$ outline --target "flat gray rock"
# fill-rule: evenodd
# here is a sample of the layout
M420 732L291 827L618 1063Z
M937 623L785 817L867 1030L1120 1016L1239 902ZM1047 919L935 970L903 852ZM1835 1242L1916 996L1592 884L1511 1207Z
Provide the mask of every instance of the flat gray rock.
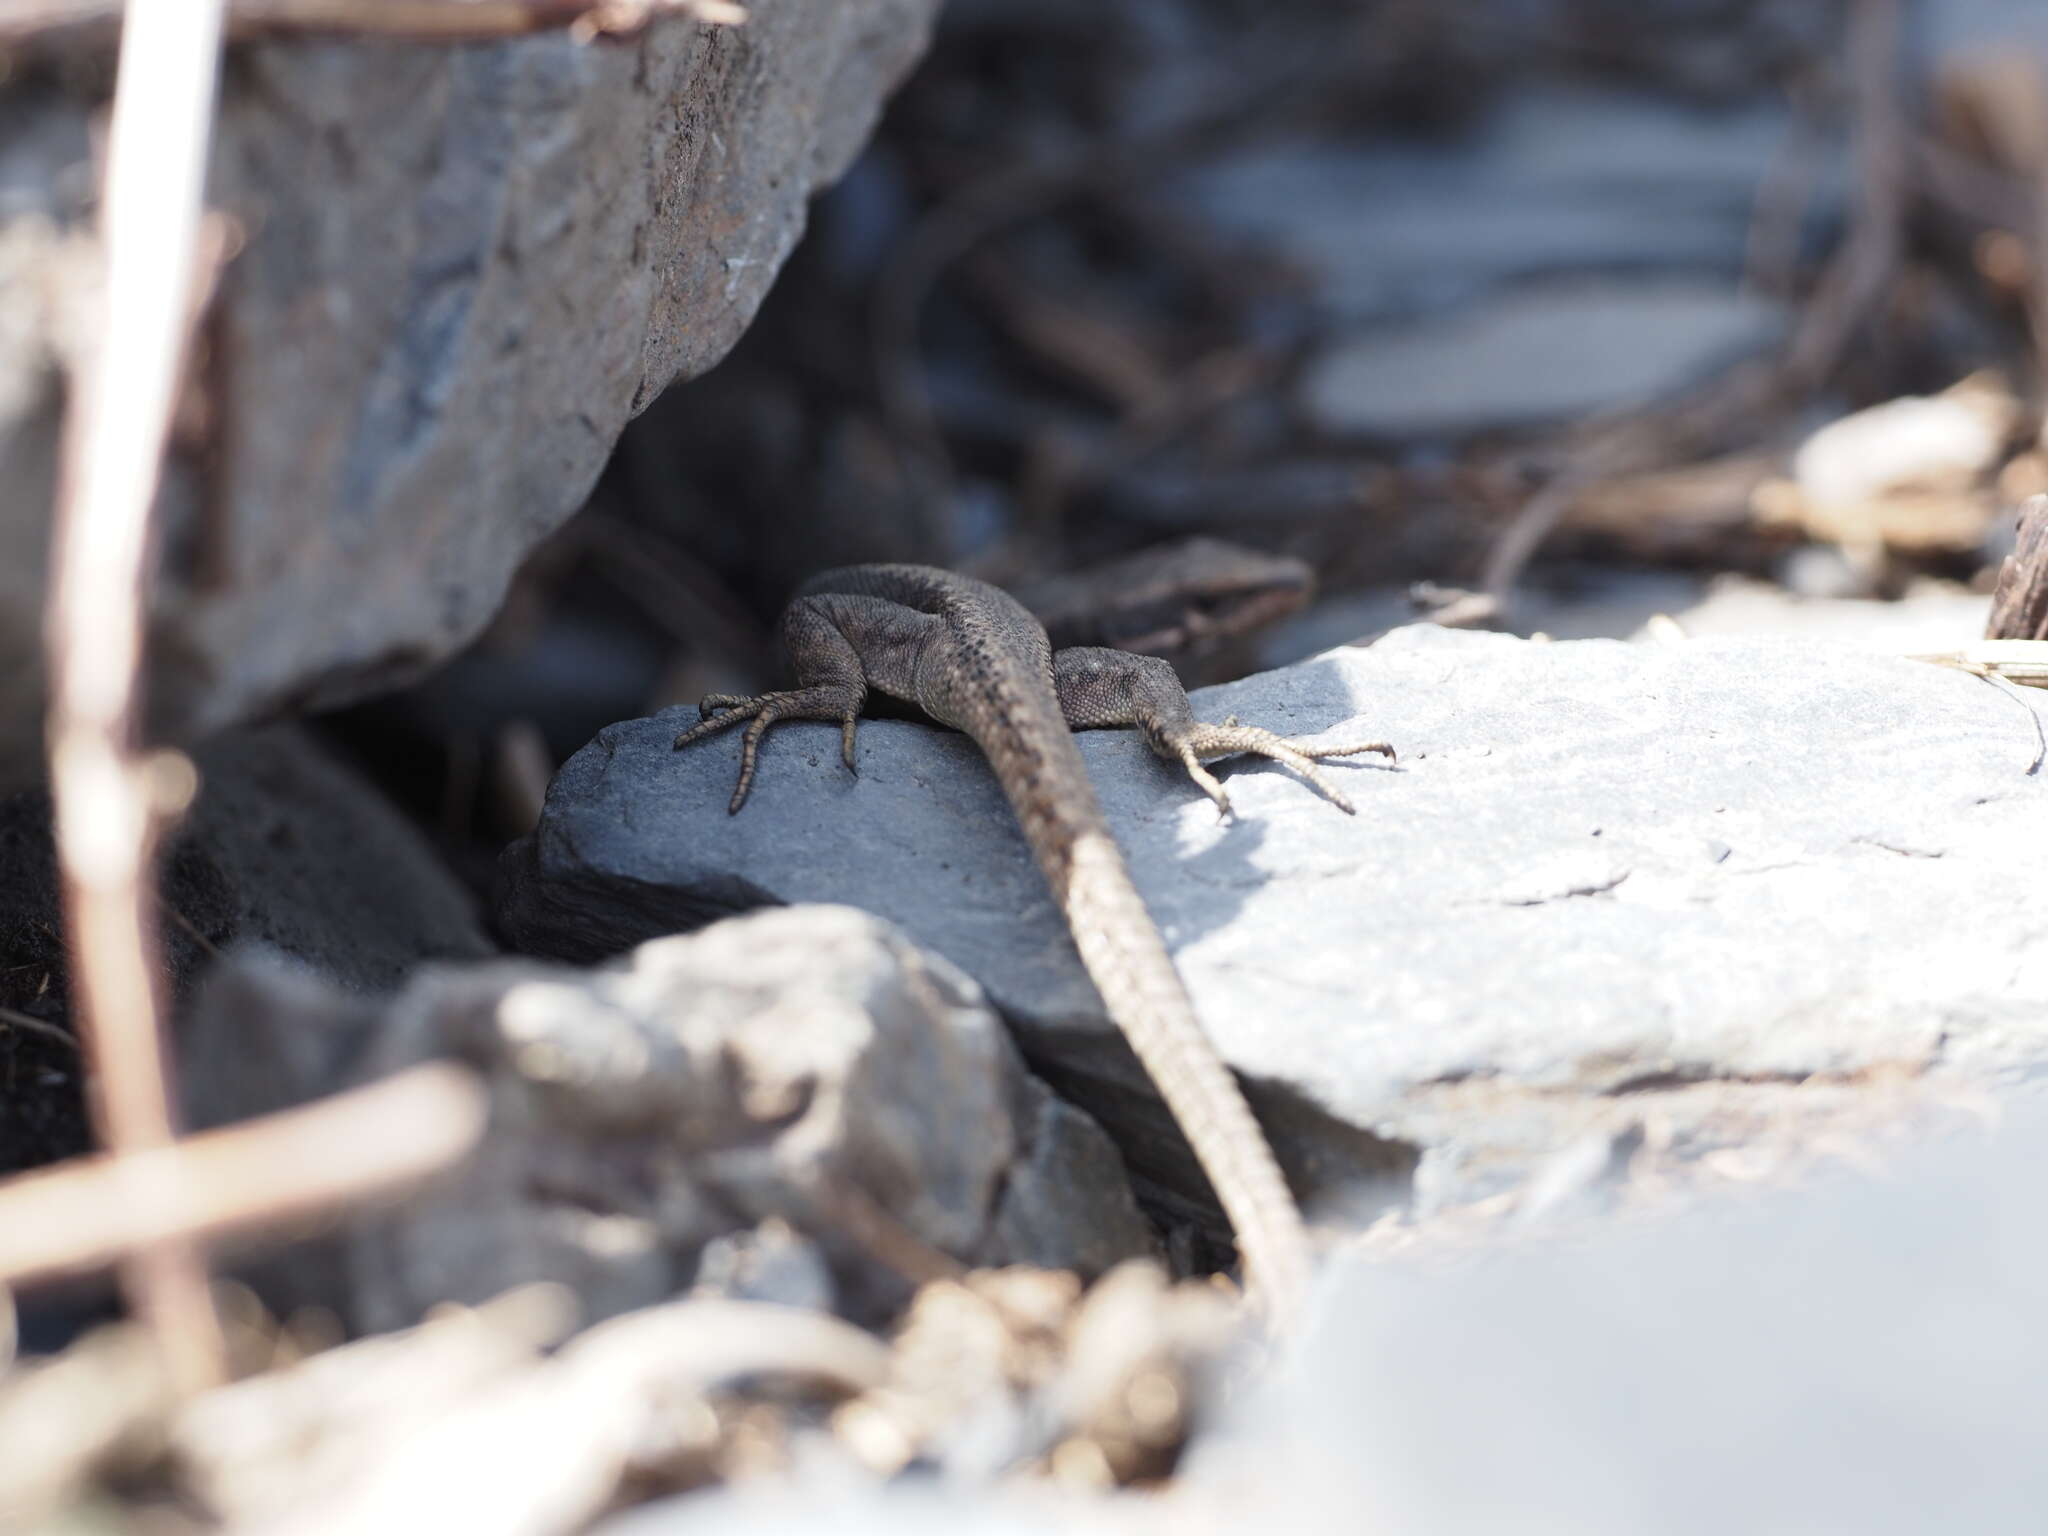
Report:
M1175 1492L1214 1529L1274 1529L1316 1536L1373 1529L1422 1536L1538 1531L1588 1536L1715 1536L1733 1530L1861 1536L2034 1530L2048 1496L2048 1461L2039 1454L2048 1353L2048 1246L2039 1217L2044 1128L2036 1114L2023 1133L1928 1150L1896 1176L1713 1204L1676 1219L1497 1253L1464 1265L1344 1265L1326 1277L1318 1315L1279 1367L1229 1408L1221 1430L1190 1449Z
M1334 766L1360 813L1346 818L1276 766L1243 766L1228 777L1239 818L1231 824L1129 733L1087 733L1081 743L1109 815L1214 1040L1246 1081L1298 1183L1314 1198L1353 1194L1371 1175L1410 1174L1419 1209L1516 1187L1561 1149L1666 1115L1664 1143L1695 1154L1842 1107L1867 1076L2027 1074L2048 1057L2048 922L2025 902L2048 842L2048 801L2027 706L1977 679L1917 663L1813 646L1707 640L1666 648L1597 641L1549 644L1420 627L1197 695L1197 712L1332 740L1383 735L1402 749L1400 769ZM833 727L793 724L770 738L750 805L727 816L738 743L669 747L688 715L674 711L608 728L560 771L538 830L507 854L501 923L521 948L586 957L762 902L839 901L880 913L981 980L1043 1073L1102 1118L1140 1171L1191 1193L1200 1188L1087 980L985 766L966 739L913 723L863 723L858 779L843 769Z

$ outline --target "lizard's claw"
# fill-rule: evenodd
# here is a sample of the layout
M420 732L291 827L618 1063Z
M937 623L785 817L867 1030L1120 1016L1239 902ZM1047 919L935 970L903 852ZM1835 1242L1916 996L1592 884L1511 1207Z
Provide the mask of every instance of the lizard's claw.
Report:
M758 696L708 695L700 704L701 722L677 735L673 748L680 749L744 721L752 721L744 733L739 778L727 811L735 815L746 801L756 770L760 742L772 725L790 719L813 719L839 722L842 727L842 755L848 769L857 773L855 746L858 715L864 698L848 689L827 685L772 692Z
M1279 736L1261 727L1238 725L1234 716L1222 724L1192 722L1166 732L1165 744L1226 818L1233 814L1229 798L1221 783L1203 765L1203 760L1247 752L1283 763L1346 814L1355 814L1355 806L1316 768L1319 760L1376 752L1393 761L1395 749L1385 741L1329 746Z

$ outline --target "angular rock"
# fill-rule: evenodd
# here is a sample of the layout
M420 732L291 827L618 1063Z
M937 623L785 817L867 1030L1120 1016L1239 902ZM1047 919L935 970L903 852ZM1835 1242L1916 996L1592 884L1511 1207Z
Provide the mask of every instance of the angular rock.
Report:
M2026 901L2048 833L2048 798L2025 705L1971 677L1903 660L1759 642L1556 643L1418 628L1196 696L1197 712L1325 739L1383 735L1402 750L1399 770L1334 766L1360 813L1347 819L1276 766L1241 767L1229 779L1239 818L1231 824L1129 732L1085 733L1080 742L1111 821L1213 1038L1246 1082L1301 1191L1315 1201L1355 1197L1371 1175L1410 1173L1418 1211L1517 1188L1563 1149L1652 1123L1657 1148L1674 1160L1892 1104L1874 1081L2025 1075L2048 1058L2048 968L2031 962L2048 937ZM832 899L879 913L980 979L1040 1070L1111 1129L1135 1170L1195 1196L1202 1187L1107 1018L985 767L966 739L909 722L863 723L858 778L840 766L834 727L792 723L769 737L748 807L727 816L737 743L670 749L683 712L611 727L561 770L536 833L507 853L500 923L520 948L585 957L756 904Z
M188 921L218 950L242 943L260 943L297 958L349 994L375 994L389 990L423 961L473 959L493 952L474 902L416 830L374 787L295 726L273 726L224 734L195 753L202 791L170 846L172 871L199 865L190 881L196 906L179 911L172 924L180 932ZM228 893L228 904L218 909L198 887L209 877Z
M591 972L521 961L424 969L389 1003L334 1020L323 1051L308 1051L304 988L242 966L195 1011L193 1051L236 1068L193 1077L187 1095L200 1125L237 1119L438 1055L465 1059L488 1077L494 1111L484 1147L468 1168L394 1213L363 1217L329 1245L294 1251L262 1273L277 1302L319 1300L365 1331L406 1325L439 1300L478 1301L520 1281L557 1280L573 1287L591 1318L662 1301L690 1283L705 1245L775 1217L818 1244L831 1267L844 1311L872 1317L902 1297L902 1271L937 1251L971 1264L1027 1263L1095 1272L1152 1244L1113 1149L1100 1130L1029 1078L973 982L868 916L840 908L771 912L642 946L622 964ZM727 1244L707 1278L722 1293L747 1294L755 1285ZM794 1274L758 1281L769 1291L812 1283Z
M582 502L627 418L670 381L708 369L736 339L804 226L806 198L841 172L862 144L884 95L920 52L934 0L790 0L753 7L745 26L719 29L672 16L627 42L584 47L562 33L453 47L360 38L250 42L231 48L224 71L209 197L237 218L248 242L226 271L189 424L202 422L206 469L187 461L166 487L154 692L160 731L189 737L282 705L332 704L420 674L479 632L525 553ZM63 236L89 215L91 101L25 76L0 104L0 275L20 277L0 305L0 567L10 596L0 621L0 783L33 770L40 601L57 407L54 359L70 344L81 261Z

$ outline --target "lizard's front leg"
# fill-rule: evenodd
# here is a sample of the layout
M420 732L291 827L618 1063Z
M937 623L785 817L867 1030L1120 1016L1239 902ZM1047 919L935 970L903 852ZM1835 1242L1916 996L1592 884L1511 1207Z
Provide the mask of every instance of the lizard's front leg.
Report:
M1140 729L1156 755L1180 763L1226 817L1232 813L1229 798L1221 783L1203 765L1204 759L1250 752L1285 764L1348 815L1356 808L1317 769L1317 760L1377 752L1393 760L1394 748L1382 741L1330 747L1281 736L1260 727L1239 725L1233 718L1219 724L1195 720L1185 692L1171 664L1160 658L1095 647L1071 647L1054 653L1054 674L1063 713L1070 728L1134 727Z
M752 721L744 735L739 776L728 813L737 813L745 803L754 777L761 740L772 726L786 720L811 719L841 722L842 755L848 770L857 772L855 749L857 722L871 683L889 693L899 693L903 660L931 629L930 617L882 599L837 593L799 597L782 614L781 635L799 686L755 696L709 695L700 704L701 723L677 735L673 747L680 749L744 721Z

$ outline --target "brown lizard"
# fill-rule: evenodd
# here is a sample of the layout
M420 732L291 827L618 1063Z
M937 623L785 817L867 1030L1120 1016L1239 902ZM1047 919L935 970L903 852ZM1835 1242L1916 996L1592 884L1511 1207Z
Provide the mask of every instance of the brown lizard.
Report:
M869 564L825 572L807 582L782 615L781 631L799 686L754 697L714 695L702 701L703 722L676 737L677 749L748 719L731 812L742 808L754 778L760 739L779 720L816 719L841 723L843 760L853 770L856 724L871 687L971 736L987 758L1068 923L1084 967L1192 1147L1236 1232L1251 1278L1276 1317L1291 1311L1311 1271L1303 1219L1237 1083L1201 1027L1160 934L1132 884L1070 730L1134 725L1158 755L1181 764L1226 816L1230 800L1202 759L1250 751L1287 764L1348 814L1353 808L1314 766L1317 759L1371 752L1394 755L1385 742L1330 747L1289 740L1257 727L1198 722L1170 663L1090 646L1053 651L1044 629L1021 604L997 587L931 567Z

